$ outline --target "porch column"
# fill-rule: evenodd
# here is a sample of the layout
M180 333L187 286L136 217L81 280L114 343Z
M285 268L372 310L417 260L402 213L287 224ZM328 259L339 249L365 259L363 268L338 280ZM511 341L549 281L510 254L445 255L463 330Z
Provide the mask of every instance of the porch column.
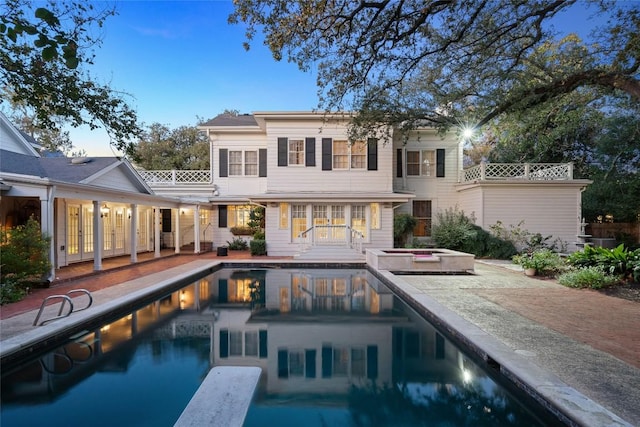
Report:
M180 238L181 240L180 231L180 222L181 212L182 210L179 206L177 210L176 208L176 213L175 220L174 245L175 253L178 254L180 253Z
M197 253L196 254L200 253L200 205L196 205L194 211L194 253Z
M157 205L154 209L154 248L155 250L154 257L158 259L161 255L160 248L160 209Z
M56 260L55 255L56 240L54 221L55 186L47 187L47 199L40 199L41 207L41 232L50 238L49 253L48 257L51 267L49 274L47 278L51 283L55 277Z
M138 205L133 202L130 206L130 249L131 263L136 263L138 260L137 256L138 230Z
M98 271L102 270L102 260L103 238L103 229L101 208L99 200L93 200L93 240L94 262L94 271Z

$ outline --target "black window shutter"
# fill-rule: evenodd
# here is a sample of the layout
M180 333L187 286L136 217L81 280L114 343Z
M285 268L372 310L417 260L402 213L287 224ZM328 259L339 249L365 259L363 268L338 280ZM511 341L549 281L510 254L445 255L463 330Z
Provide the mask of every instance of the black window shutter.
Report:
M288 367L289 369L288 351L285 349L279 349L278 352L277 362L278 366L278 378L288 378Z
M315 349L305 349L305 378L316 378L316 353L317 353Z
M220 340L219 348L220 354L220 358L227 358L229 354L229 345L228 341L229 337L229 331L227 330L220 330L219 334Z
M262 358L267 358L268 356L268 335L267 330L259 330L259 357Z
M378 140L375 138L369 138L367 144L367 167L369 171L374 171L378 169L377 161L378 151Z
M307 137L305 140L305 166L315 166L315 146L316 142L315 138L311 137Z
M402 153L402 149L397 149L396 166L396 177L401 178L403 175L403 164Z
M218 282L218 302L221 303L227 303L228 301L228 280L226 279L219 279Z
M367 368L366 366L367 374L367 379L375 380L378 376L378 347L375 345L367 346Z
M228 149L220 149L219 152L219 177L228 177Z
M280 137L279 136L277 145L278 151L278 166L287 166L288 164L288 139L285 137Z
M322 378L330 378L332 375L332 364L333 352L332 347L324 346L323 345L322 350L321 356L322 360Z
M322 138L322 170L332 170L332 138Z
M267 177L267 150L265 149L259 149L259 162L258 169L259 167L258 176L261 177Z
M443 149L437 149L436 152L436 177L444 177L445 175L445 150Z
M171 232L172 230L172 213L170 209L161 209L162 225L162 232Z
M218 208L218 227L221 228L227 228L227 205L219 205Z

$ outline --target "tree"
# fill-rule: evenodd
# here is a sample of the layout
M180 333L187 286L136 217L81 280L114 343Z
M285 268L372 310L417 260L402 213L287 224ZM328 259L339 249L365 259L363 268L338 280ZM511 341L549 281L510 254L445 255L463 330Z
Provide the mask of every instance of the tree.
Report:
M131 140L140 133L136 114L124 100L124 94L112 90L109 86L96 82L85 68L93 63L93 48L100 45L100 38L94 35L108 17L116 14L113 8L95 10L94 3L75 0L62 1L52 0L46 3L34 3L43 7L34 8L34 4L29 0L6 0L0 7L0 75L3 83L0 89L0 101L23 105L33 109L39 129L60 130L63 122L75 126L88 125L92 130L103 126L111 138L111 144L122 151L129 152L132 147Z
M578 6L591 5L595 14L609 18L608 24L594 32L594 44L589 46L579 43L564 46L566 52L558 51L558 58L574 49L582 48L582 60L564 68L556 67L552 57L540 66L544 78L532 79L523 72L524 61L541 45L554 40L552 20L563 13L569 13L577 0L436 1L426 2L420 0L360 2L312 0L293 2L285 0L236 0L230 23L246 22L247 49L259 28L265 33L265 42L277 61L285 58L305 71L317 65L320 106L330 110L350 109L358 113L354 121L354 137L380 130L375 124L391 124L405 128L425 123L444 128L469 121L480 127L508 111L524 110L585 87L595 87L609 94L622 94L638 103L640 99L640 2L582 1Z
M194 170L209 169L210 158L209 151L209 141L206 135L194 126L182 126L173 130L166 126L159 123L153 123L142 135L135 147L133 154L133 158L136 164L148 170L167 170L171 169L184 170L189 169Z

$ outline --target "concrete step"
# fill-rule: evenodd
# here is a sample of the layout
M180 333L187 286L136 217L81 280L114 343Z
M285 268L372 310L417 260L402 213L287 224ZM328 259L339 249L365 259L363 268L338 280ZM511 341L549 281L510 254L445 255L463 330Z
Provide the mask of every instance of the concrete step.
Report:
M311 247L307 250L293 257L297 260L332 261L365 261L365 255L354 249L349 248L345 246L327 246L320 245Z

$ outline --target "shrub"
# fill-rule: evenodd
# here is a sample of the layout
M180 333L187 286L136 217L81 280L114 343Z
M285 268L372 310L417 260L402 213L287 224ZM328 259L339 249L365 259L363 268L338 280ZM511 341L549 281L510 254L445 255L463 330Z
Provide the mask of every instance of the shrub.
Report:
M40 228L40 224L34 218L29 218L26 224L9 229L0 230L0 252L1 256L0 283L12 283L18 288L27 286L31 284L41 284L46 274L50 272L51 266L49 259L50 238L43 235Z
M574 252L568 257L567 262L571 265L578 267L598 266L610 274L618 274L633 277L637 281L637 264L640 257L640 250L630 251L621 244L618 247L611 249L600 247L596 247L589 245L585 246L583 250Z
M554 275L558 273L562 270L564 263L560 255L547 248L539 249L531 252L527 252L517 255L512 258L513 262L521 266L525 269L535 268L537 274L548 276Z
M261 231L256 231L253 235L253 239L256 240L265 240L265 235L264 231L260 230Z
M437 247L455 250L462 250L464 245L467 240L476 238L477 233L471 220L465 216L464 211L460 211L455 208L449 208L442 212L437 213L436 218L436 222L432 229L432 237Z
M617 277L606 274L601 267L595 266L580 268L561 274L558 278L559 283L565 286L575 288L585 288L598 289L616 284L619 281Z
M236 227L231 227L230 230L233 235L240 236L250 236L254 234L256 230L252 228L247 226L234 226Z
M251 255L265 255L267 254L266 247L266 241L264 240L257 240L254 238L255 239L250 242L250 251Z
M231 241L232 242L227 241L229 251L230 250L247 250L248 248L248 242L243 239L239 237L235 238Z
M417 219L411 215L406 213L402 213L394 216L394 242L396 247L403 247L406 245L408 236L411 233L418 223Z
M28 292L26 287L19 284L14 280L8 279L5 278L3 283L0 286L0 305L4 305L10 303L22 300L26 296Z
M460 250L464 252L471 253L479 257L498 259L511 259L511 257L517 253L516 248L512 242L501 239L491 234L477 225L473 225L472 227L476 234L475 238L469 239L464 242Z

